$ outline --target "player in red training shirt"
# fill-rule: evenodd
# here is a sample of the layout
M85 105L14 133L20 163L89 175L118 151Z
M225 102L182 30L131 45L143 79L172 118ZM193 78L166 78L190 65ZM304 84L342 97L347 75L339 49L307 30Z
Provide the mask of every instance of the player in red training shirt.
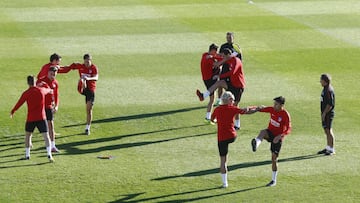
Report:
M214 62L221 60L222 60L222 56L221 58L217 53L218 46L214 45L216 44L211 44L209 47L209 51L202 54L201 63L201 68L202 78L207 89L209 88L217 82L217 79L214 78L213 79L214 75L218 74L220 70L218 68L214 68ZM205 120L206 122L210 122L212 108L214 104L214 95L215 94L211 93L209 102L207 106L207 110ZM221 95L220 91L219 94L219 100L221 96Z
M222 94L221 100L222 104L215 109L211 117L212 123L216 120L218 128L217 138L218 140L218 147L220 158L220 169L223 185L224 188L228 187L227 174L228 169L227 168L228 151L228 147L230 143L234 142L237 136L234 126L234 117L239 114L243 114L247 113L248 109L240 109L236 106L234 104L235 97L231 92L227 91Z
M55 78L56 78L57 72L58 71L57 67L53 66L49 69L47 76L37 80L37 86L49 88L53 90L52 93L46 95L45 98L45 107L46 119L48 124L49 134L51 142L51 148L52 152L60 153L58 152L60 152L57 148L55 144L55 137L54 118L54 114L57 112L59 103L58 82Z
M27 118L25 128L25 160L30 159L30 148L32 145L32 134L36 126L40 132L43 136L45 142L47 154L49 161L52 162L54 161L51 151L50 142L47 123L45 120L45 113L44 109L45 105L45 95L51 92L51 89L45 88L36 87L35 85L36 79L32 76L28 76L27 81L29 88L25 91L23 93L18 101L12 110L11 109L10 117L13 118L15 111L19 109L26 101L27 103Z
M276 185L278 169L278 157L281 149L282 143L286 135L288 135L291 131L291 121L289 113L285 110L284 106L285 102L285 98L281 96L274 98L274 107L265 107L263 106L259 107L252 112L251 113L258 111L268 113L271 115L270 121L267 129L261 130L258 136L251 141L252 149L255 152L261 143L263 139L264 139L271 143L270 149L272 153L272 180L266 186L274 186Z
M225 73L220 75L220 80L218 81L204 92L205 93L201 93L198 89L196 92L197 96L198 96L200 101L202 101L211 94L217 89L219 88L223 88L233 93L235 97L235 105L237 106L239 103L246 84L241 60L240 59L236 57L231 55L232 53L230 49L225 49L224 52L225 57L224 60L220 61L220 63L226 63L229 67L229 71ZM236 129L240 129L240 119L237 115L235 121L235 127ZM225 78L230 78L228 79Z
M60 66L61 61L62 57L59 54L55 53L50 56L50 62L42 66L42 67L37 76L37 79L40 79L44 77L47 77L50 67L55 66L58 68L58 73L66 73L70 71L71 70L70 66Z
M92 58L90 54L86 54L83 56L84 62L83 64L78 63L74 63L70 66L72 70L73 69L77 69L79 73L80 79L78 85L78 89L79 93L85 96L86 108L87 115L85 133L86 135L90 135L90 128L92 120L92 114L93 106L95 99L96 83L98 79L98 69L95 64L92 63Z

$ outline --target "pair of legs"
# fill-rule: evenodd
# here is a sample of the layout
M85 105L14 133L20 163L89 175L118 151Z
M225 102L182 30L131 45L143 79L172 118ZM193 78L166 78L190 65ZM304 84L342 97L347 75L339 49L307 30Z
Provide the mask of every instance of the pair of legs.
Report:
M45 109L47 120L48 127L50 140L50 144L52 152L60 152L56 147L55 142L55 138L56 136L54 126L54 111L51 109Z
M229 144L234 142L236 138L234 138L227 140L218 142L218 147L220 158L220 171L222 179L223 184L222 187L224 188L228 187L227 174L228 170L227 168L228 152L228 148Z
M253 139L251 143L253 151L255 152L257 148L258 148L262 141L264 139L271 143L271 147L270 148L271 152L272 170L272 179L269 184L266 185L269 186L274 186L276 185L278 169L278 158L281 148L282 144L281 135L275 136L267 129L263 129L265 130L261 130L257 138Z
M47 123L45 120L41 120L41 121L30 122L26 122L25 131L25 159L30 159L30 149L32 146L32 135L35 128L36 127L37 127L39 131L43 136L43 137L45 144L48 158L50 162L53 162L54 161L52 156L50 144L50 138L49 136Z
M206 111L206 121L210 121L211 117L211 113L213 108L215 99L214 92L209 95L209 100ZM207 80L204 80L204 83L207 89L208 89L212 86L218 81L216 80L211 79ZM219 88L218 91L218 98L219 100L222 94L222 88Z
M324 130L325 136L326 134L327 145L324 150L318 152L318 154L332 155L335 154L335 150L334 145L335 139L332 127L332 123L334 115L330 114L329 114L327 115L326 115L324 120L322 122L322 126Z
M85 133L86 135L90 135L90 128L93 116L92 112L93 110L93 106L95 98L95 93L87 88L85 88L82 93L85 97L86 107L86 124Z

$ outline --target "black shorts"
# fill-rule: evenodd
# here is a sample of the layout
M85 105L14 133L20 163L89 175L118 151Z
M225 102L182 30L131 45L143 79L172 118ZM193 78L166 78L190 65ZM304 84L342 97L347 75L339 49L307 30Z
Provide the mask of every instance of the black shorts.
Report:
M327 115L326 113L325 119L326 120L322 121L322 127L325 129L330 129L332 128L332 124L334 116L334 114L332 113L328 113Z
M281 149L282 143L281 139L278 143L273 143L273 141L275 137L270 130L266 129L267 133L269 137L269 139L267 141L271 143L270 149L272 153L276 153L274 154L279 155Z
M207 80L203 80L206 87L208 89L218 81L216 80L211 79ZM209 95L211 96L215 93L213 92Z
M46 120L39 120L41 121L27 122L26 121L25 127L25 131L28 132L33 133L36 126L37 128L38 129L40 133L44 133L48 132L48 126Z
M240 102L242 95L243 91L244 93L244 88L239 88L235 87L231 84L230 80L225 80L227 84L227 88L228 86L227 90L231 92L231 94L232 92L235 98L235 102Z
M45 109L46 116L46 120L49 121L53 121L54 117L54 115L52 109Z
M95 93L87 88L85 88L82 94L85 96L85 102L87 103L89 101L93 104L94 104L95 98Z
M218 142L218 148L220 157L221 156L226 156L228 153L228 146L229 144L234 142L236 138L237 137L227 140Z

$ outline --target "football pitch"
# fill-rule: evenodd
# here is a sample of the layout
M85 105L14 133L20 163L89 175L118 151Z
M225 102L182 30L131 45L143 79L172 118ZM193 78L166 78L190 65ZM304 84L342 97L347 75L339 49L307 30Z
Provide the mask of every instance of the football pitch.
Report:
M116 0L94 1L1 0L0 6L0 202L358 202L360 195L360 142L359 138L360 126L360 2L356 0L287 0L254 0L253 5L244 0ZM286 98L286 108L291 115L293 131L284 142L279 159L278 185L270 188L265 186L271 179L271 158L268 143L264 142L255 154L251 149L250 142L268 123L270 115L261 113L241 116L241 125L236 142L229 146L229 188L221 189L216 131L217 127L204 123L207 100L200 102L195 94L196 89L205 90L200 71L200 59L211 43L222 44L228 31L235 32L235 40L242 48L244 58L243 62L247 83L240 105L272 105L274 97L282 95ZM8 118L10 111L27 86L25 77L37 74L43 64L48 63L50 55L55 52L62 56L62 66L81 61L84 53L90 53L99 70L91 136L83 135L86 117L84 98L77 91L78 72L59 74L60 107L55 119L56 144L62 153L54 155L55 163L48 163L42 136L35 130L31 160L20 160L24 155L24 125L27 111L25 103L16 113L13 119ZM334 127L336 156L321 156L316 154L326 143L320 120L320 95L322 88L318 80L323 72L332 74L336 98ZM97 156L109 156L113 159L98 159Z

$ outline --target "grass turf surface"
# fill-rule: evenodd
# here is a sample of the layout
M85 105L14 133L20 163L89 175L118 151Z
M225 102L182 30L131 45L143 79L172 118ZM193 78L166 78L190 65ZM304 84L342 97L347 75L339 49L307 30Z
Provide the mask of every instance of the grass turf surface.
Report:
M220 3L216 1L126 1L90 1L85 5L80 1L5 1L0 2L0 65L1 73L0 111L1 115L0 144L0 202L49 202L53 201L70 202L243 202L356 202L360 194L356 188L360 184L358 155L359 143L356 133L359 129L359 73L360 55L358 34L360 17L358 13L360 6L357 1L257 1L253 4L231 0ZM262 104L271 105L273 96L284 95L287 99L286 107L292 116L293 132L286 140L280 157L278 185L272 189L263 187L271 178L270 154L268 143L263 143L256 153L251 152L249 141L268 123L268 115L258 114L242 117L242 128L238 133L240 138L230 146L229 161L229 186L226 190L220 189L221 179L218 170L219 161L216 142L216 127L204 125L205 103L198 102L194 92L196 88L204 89L199 70L200 55L214 42L221 45L227 31L235 31L235 41L241 45L245 56L244 65L248 85L242 99L241 106ZM55 156L56 164L48 164L45 155L43 142L39 134L34 134L34 147L31 161L19 161L24 154L23 141L23 132L26 108L22 107L15 115L13 120L8 119L9 112L26 86L25 79L28 74L36 74L52 52L59 52L63 57L63 64L79 61L85 52L92 53L94 62L100 70L91 137L80 135L84 127L85 111L84 98L76 93L77 73L71 72L57 76L60 86L60 110L56 116L57 146L63 151ZM332 157L316 156L316 152L324 147L325 141L319 119L320 75L323 71L332 74L336 95L336 116L334 124L337 155ZM97 160L98 155L113 155L113 160Z

